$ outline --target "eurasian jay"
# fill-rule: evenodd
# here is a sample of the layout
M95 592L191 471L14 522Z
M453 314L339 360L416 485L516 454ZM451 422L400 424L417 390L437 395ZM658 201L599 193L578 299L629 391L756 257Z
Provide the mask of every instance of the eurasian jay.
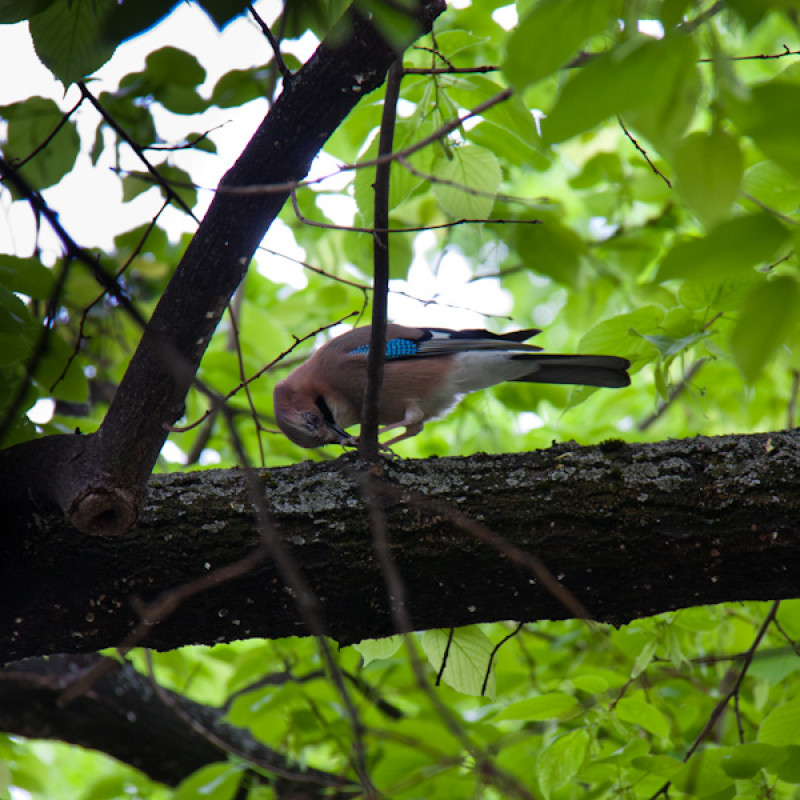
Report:
M404 426L405 432L382 444L384 448L420 433L427 420L442 415L456 405L464 394L507 381L585 385L605 387L623 387L630 384L628 359L614 356L541 354L542 348L522 342L541 332L535 328L500 334L478 329L413 328L390 323L387 327L385 364L379 409L380 434ZM352 444L356 441L344 429L359 422L366 383L366 369L371 331L370 325L352 330L329 341L274 387L274 412L279 427L290 440L303 447L312 448L331 443Z

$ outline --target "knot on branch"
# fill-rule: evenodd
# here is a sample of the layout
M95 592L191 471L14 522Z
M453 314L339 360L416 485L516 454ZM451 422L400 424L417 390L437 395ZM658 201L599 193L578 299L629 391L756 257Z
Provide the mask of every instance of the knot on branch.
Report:
M133 494L121 488L103 489L88 487L74 500L67 515L74 526L83 532L90 535L107 537L125 535L138 519L138 505Z

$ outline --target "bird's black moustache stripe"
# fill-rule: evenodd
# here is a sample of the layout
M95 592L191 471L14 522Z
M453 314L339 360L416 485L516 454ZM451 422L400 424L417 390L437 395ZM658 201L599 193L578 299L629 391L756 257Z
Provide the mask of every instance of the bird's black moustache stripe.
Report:
M335 419L323 396L316 397L315 403L321 412L325 421L330 425L336 426Z

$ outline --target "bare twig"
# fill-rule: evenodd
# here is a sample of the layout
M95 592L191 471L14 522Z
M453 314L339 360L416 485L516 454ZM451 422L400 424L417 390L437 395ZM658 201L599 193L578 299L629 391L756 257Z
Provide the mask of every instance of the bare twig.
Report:
M481 689L481 696L485 696L486 691L494 659L500 648L508 641L519 634L523 629L525 623L520 622L512 632L507 635L499 642L494 646L490 655L486 671Z
M299 221L311 227L357 233L364 233L375 235L413 233L451 228L467 224L541 224L541 220L497 219L463 218L458 220L430 225L394 228L346 226L334 223L328 223L312 220L302 214L297 201L296 193L292 191L291 196L293 209ZM459 186L463 192L488 196L489 194L477 190L473 192L467 187ZM455 186L459 185L454 182L441 181ZM438 181L432 179L432 183Z
M771 54L759 54L740 56L733 56L727 57L727 60L734 61L759 60L771 60L784 58L788 56L793 56L800 55L800 50L792 50L784 43L782 52ZM712 58L703 58L698 60L701 63L709 63L715 60Z
M51 392L64 377L78 354L81 343L85 337L85 328L89 312L107 295L104 290L90 303L82 310L78 333L74 347L61 372L50 387ZM115 274L114 279L118 281L141 251L149 235L155 227L157 221L170 202L166 200L148 225L145 231L130 256Z
M662 178L669 188L672 188L672 183L655 165L650 158L646 150L642 147L634 136L630 132L625 125L621 117L618 117L618 122L626 136L640 153L655 174Z
M646 430L659 419L686 389L694 378L699 370L709 359L704 357L697 360L686 372L683 378L670 392L666 400L662 401L656 411L648 417L638 424L638 430L642 431Z
M78 85L83 97L87 99L101 115L105 123L114 130L121 139L127 143L138 157L152 177L155 183L162 188L167 198L199 223L199 220L188 205L174 190L168 181L164 179L148 159L142 147L137 143L133 139L99 102L88 89L85 83L79 81Z
M294 76L285 63L281 54L278 40L273 35L269 27L256 11L252 3L248 3L247 8L255 21L268 41L273 51L274 58L278 68L285 83L291 81Z
M195 428L211 415L223 407L225 403L241 390L265 373L284 358L301 344L321 332L337 325L357 315L359 312L351 312L336 321L325 325L299 338L295 336L293 344L253 375L243 381L236 387L221 398L219 403L206 411L198 420L186 426L164 426L171 432L183 433Z
M21 168L47 147L49 144L77 110L82 103L84 98L82 96L69 111L63 114L61 119L51 132L28 156L21 160L13 162L13 166L17 169Z
M436 687L440 685L448 659L454 636L455 629L451 627L448 633L448 637L442 658L441 664L436 676L435 683Z
M739 673L736 679L714 707L706 723L682 759L685 763L711 733L731 699L738 696L743 681L755 656L756 651L764 637L769 627L775 620L781 601L776 601L771 604L770 610L759 629L750 647L745 653ZM671 782L667 782L650 798L653 800L661 794L666 796Z

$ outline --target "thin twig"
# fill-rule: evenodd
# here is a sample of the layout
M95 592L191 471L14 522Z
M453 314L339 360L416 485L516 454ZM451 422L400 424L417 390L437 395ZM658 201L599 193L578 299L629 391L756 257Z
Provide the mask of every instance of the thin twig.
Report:
M441 664L436 676L435 685L438 687L441 683L448 659L454 636L455 629L451 627L448 633L448 637L442 658Z
M784 50L778 53L770 54L760 54L741 56L730 56L725 60L734 61L761 60L771 60L778 59L790 56L800 55L800 50L791 50L785 43L783 46ZM711 63L716 59L710 58L697 59L699 63Z
M240 381L240 385L244 390L251 413L252 417L256 423L256 434L259 431L258 414L252 395L250 388L250 381L248 381L244 365L244 359L241 348L237 318L237 313L232 303L229 303L227 308L231 323L231 337L236 355ZM265 466L265 457L262 439L261 435L257 435L257 439L261 466ZM237 290L237 297L242 298L240 291L244 284L240 284L240 286Z
M253 184L246 186L223 186L207 190L212 192L244 195L282 193L291 192L299 188L316 185L347 172L370 168L402 158L407 158L420 150L441 139L464 124L468 120L509 99L513 94L513 89L506 88L459 116L449 121L425 138L401 150L356 163L342 165L334 172L312 179L293 181L271 184ZM192 183L190 188L203 188ZM171 182L175 185L184 185L177 182Z
M51 393L64 377L79 352L81 343L85 337L85 329L89 312L107 295L104 290L90 303L82 311L77 337L72 351L64 367L49 389ZM154 228L158 219L170 202L165 200L162 206L150 222L131 254L125 262L115 274L114 279L118 281L141 251L148 237Z
M770 624L774 622L780 605L780 601L776 601L771 604L770 610L759 629L750 647L746 652L737 678L729 689L725 692L712 711L706 723L685 755L682 760L686 763L702 743L710 735L730 700L738 695L743 681L754 658L757 649L766 634ZM666 782L650 799L655 800L659 795L667 793L671 782Z
M252 3L248 3L247 8L264 35L267 39L273 51L274 59L286 85L293 79L294 75L289 69L283 60L278 41L273 35L269 27L256 11Z
M483 74L493 72L500 71L501 67L492 65L486 65L474 67L457 67L453 66L445 67L408 67L404 68L404 75L431 75L454 74Z
M174 190L168 181L164 179L148 159L143 149L122 127L99 102L89 90L84 82L78 82L78 86L84 98L88 99L104 120L117 134L121 139L127 143L138 157L152 177L156 184L160 186L169 200L182 209L198 223L200 221L189 206Z
M310 227L348 232L376 235L408 233L414 233L451 228L467 224L541 224L542 220L496 219L477 218L473 219L464 218L450 222L419 226L396 228L382 227L369 227L347 226L335 223L328 223L312 220L304 216L300 210L295 191L291 193L292 206L298 221ZM467 193L473 193L466 187L458 187ZM475 191L473 194L488 195L489 193ZM459 185L448 181L444 181L455 186Z
M686 372L683 378L670 392L666 400L662 401L657 409L648 417L638 424L638 431L645 431L658 420L686 389L700 369L709 359L704 357L697 360Z
M618 122L626 136L640 153L655 174L662 178L669 188L672 189L672 184L668 178L657 168L650 158L648 154L626 127L621 117L618 116Z
M494 646L490 655L486 671L481 689L481 696L485 696L486 691L494 659L500 648L508 641L519 634L522 630L525 623L520 622L515 629Z
M61 119L51 132L28 156L21 160L13 162L13 166L17 169L21 168L47 147L54 138L84 101L82 96L71 109L62 115Z
M314 337L321 332L329 329L359 314L355 311L347 314L336 321L325 325L299 338L295 336L293 344L253 375L242 382L232 390L220 398L219 403L209 408L197 421L185 426L170 426L165 424L164 428L171 432L182 433L191 430L199 425L212 414L221 409L227 401L282 360L302 343Z

